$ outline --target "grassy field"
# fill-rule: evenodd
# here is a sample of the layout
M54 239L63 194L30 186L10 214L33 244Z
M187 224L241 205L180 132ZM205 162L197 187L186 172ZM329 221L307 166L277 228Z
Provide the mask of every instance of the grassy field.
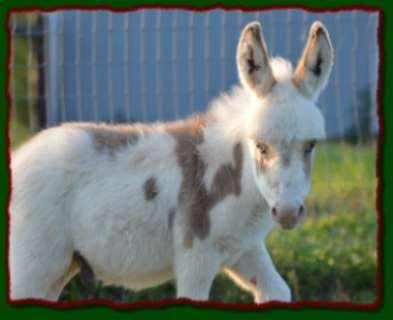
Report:
M376 179L375 170L375 145L359 146L334 143L325 143L318 147L312 175L312 190L306 202L308 216L304 223L293 231L283 231L277 227L268 238L267 244L277 268L287 281L292 289L294 300L309 300L371 302L375 299L376 251L377 216L375 202ZM121 302L128 302L140 300L154 300L176 296L173 282L156 288L135 292L113 287L105 287L99 282L92 288L84 288L78 276L66 287L61 297L61 301L98 297L102 297ZM210 299L228 302L252 302L251 295L235 286L225 275L219 274L215 280L211 293ZM12 138L13 146L19 145L21 137L25 139L25 131Z

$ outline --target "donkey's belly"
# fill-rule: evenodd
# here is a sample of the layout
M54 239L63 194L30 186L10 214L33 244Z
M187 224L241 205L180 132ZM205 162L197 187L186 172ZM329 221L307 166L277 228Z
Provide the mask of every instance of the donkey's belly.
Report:
M76 245L76 250L80 251L91 267L97 278L108 284L122 285L134 289L138 289L156 285L161 283L171 278L173 273L172 269L174 253L173 252L172 239L169 230L161 226L143 221L138 222L131 219L121 228L114 228L103 233L86 237L84 243L80 243Z
M102 280L106 283L121 285L136 289L155 285L171 278L172 274L173 256L172 231L168 223L168 209L166 205L156 201L152 201L143 203L142 199L131 199L129 192L128 195L109 197L104 197L103 201L98 194L93 206L84 211L76 210L82 214L73 213L73 235L74 247L86 260L91 266L97 278Z
M138 273L127 275L127 277L121 277L110 274L98 275L97 278L98 279L109 285L116 285L125 287L129 289L138 290L156 286L164 283L174 278L174 272L172 267L167 267L155 272L145 273Z

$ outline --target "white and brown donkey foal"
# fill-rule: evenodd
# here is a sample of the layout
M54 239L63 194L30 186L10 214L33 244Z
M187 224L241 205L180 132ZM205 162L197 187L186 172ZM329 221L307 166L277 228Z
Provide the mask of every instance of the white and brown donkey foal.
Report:
M122 125L68 124L43 131L12 155L12 196L10 208L10 285L12 299L33 298L56 300L67 282L78 272L90 278L94 276L106 283L137 289L155 286L175 277L177 288L177 296L206 301L214 276L223 269L240 285L254 293L256 303L271 300L291 301L290 289L276 270L263 242L276 221L285 229L293 228L305 215L303 201L309 190L310 170L315 142L324 138L324 120L314 102L327 81L332 65L332 49L327 31L319 21L312 25L307 44L296 70L292 72L290 63L282 59L269 59L258 22L246 26L241 35L237 53L237 66L242 86L215 100L207 113L173 123L146 125Z

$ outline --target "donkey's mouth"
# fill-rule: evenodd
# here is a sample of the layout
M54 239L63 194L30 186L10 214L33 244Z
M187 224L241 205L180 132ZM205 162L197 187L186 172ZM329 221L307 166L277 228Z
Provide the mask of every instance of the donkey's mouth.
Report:
M287 230L289 230L294 229L297 224L298 221L293 221L295 222L289 221L284 221L286 222L281 221L279 222L278 222L282 229Z
M306 212L305 207L301 206L296 208L290 207L279 208L273 207L271 211L271 213L274 219L284 230L288 230L293 229L305 216Z

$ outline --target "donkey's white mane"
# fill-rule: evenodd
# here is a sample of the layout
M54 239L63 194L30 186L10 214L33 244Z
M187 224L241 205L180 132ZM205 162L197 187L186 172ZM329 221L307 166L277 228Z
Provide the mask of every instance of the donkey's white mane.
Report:
M284 133L288 131L287 128L292 128L291 132L288 132L288 139L297 138L321 139L325 137L323 117L320 112L316 107L314 103L298 94L293 95L293 92L297 90L292 81L293 77L293 69L291 63L287 60L280 57L271 58L270 65L276 81L272 94L263 99L259 99L259 104L255 103L257 99L249 90L240 86L235 86L229 91L222 94L211 102L209 112L214 120L208 126L206 130L213 130L214 134L210 131L208 135L214 139L213 143L218 143L226 141L235 141L251 135L250 132L257 133L268 138L275 139L277 135L283 136ZM298 100L301 99L301 103L295 103L294 98ZM292 136L295 132L299 135L298 137Z
M279 82L288 81L292 79L293 75L293 68L291 62L283 58L279 57L275 57L270 60L270 66L271 66L274 78Z
M209 123L206 129L218 130L217 132L219 136L223 135L230 140L237 140L245 135L244 128L241 124L246 120L246 109L252 102L252 95L247 90L240 86L234 86L230 91L223 93L218 97L216 98L210 103L209 112L212 116L213 122Z

